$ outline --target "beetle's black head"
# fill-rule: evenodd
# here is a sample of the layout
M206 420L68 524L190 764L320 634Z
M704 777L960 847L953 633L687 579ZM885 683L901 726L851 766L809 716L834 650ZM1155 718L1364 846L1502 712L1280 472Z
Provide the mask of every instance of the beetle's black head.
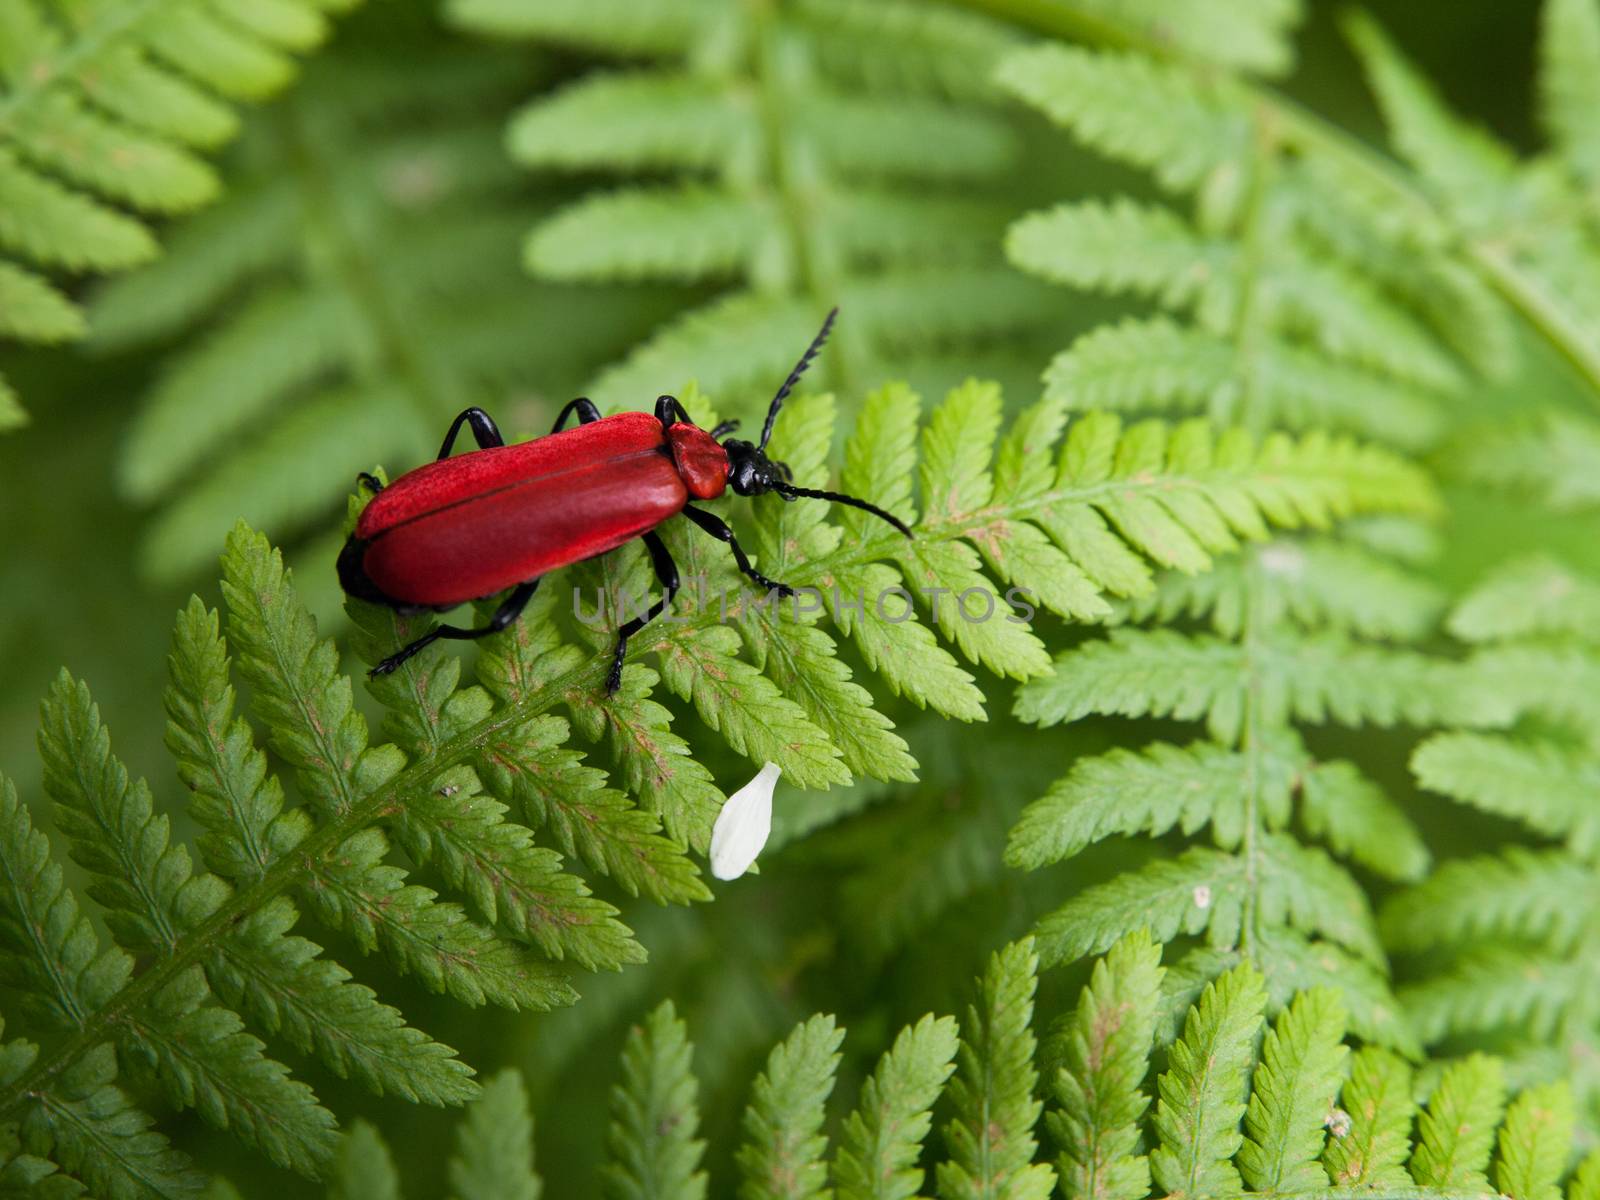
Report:
M738 495L751 496L774 492L788 501L804 498L822 499L867 511L887 522L910 539L911 531L902 521L878 506L845 494L798 487L791 484L792 473L787 464L768 458L766 451L781 406L826 340L838 311L834 309L827 316L822 327L773 399L766 417L759 444L729 437L720 443L728 455L728 483ZM737 428L737 421L729 421L710 431L714 438Z
M772 460L763 449L745 440L730 438L721 443L729 458L729 484L737 494L745 496L759 495L774 490L776 484L788 482L792 477L789 467L784 463Z

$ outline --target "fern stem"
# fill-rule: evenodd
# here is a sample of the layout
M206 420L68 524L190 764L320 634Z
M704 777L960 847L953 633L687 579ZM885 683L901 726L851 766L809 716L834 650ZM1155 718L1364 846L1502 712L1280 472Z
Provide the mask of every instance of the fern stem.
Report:
M1240 293L1233 320L1233 339L1242 387L1237 413L1248 415L1257 412L1255 399L1258 382L1258 356L1263 328L1260 319L1260 280L1268 249L1263 217L1266 197L1270 187L1277 145L1273 130L1274 121L1270 109L1257 107L1253 112L1249 187L1240 236L1243 252Z
M1264 631L1257 583L1259 567L1256 554L1247 550L1244 568L1244 621L1241 643L1247 684L1244 689L1241 748L1246 758L1242 852L1246 887L1240 924L1240 949L1247 957L1256 935L1259 915L1259 886L1260 788L1264 770L1262 747L1261 710L1259 699L1260 673L1255 669L1256 653L1260 647Z
M1249 90L1253 101L1276 116L1284 144L1324 155L1383 194L1390 203L1411 210L1422 223L1452 230L1453 222L1396 162L1291 98L1243 78L1238 83ZM1596 404L1600 406L1600 344L1586 334L1582 324L1494 242L1463 235L1458 246L1465 264L1479 274L1573 369ZM1216 70L1181 57L1175 47L1100 18L1073 10L1064 0L956 0L963 5L1051 35L1105 47L1134 51L1205 74L1214 74Z
M1519 268L1500 246L1484 241L1474 241L1467 244L1468 257L1508 303L1525 317L1560 354L1588 386L1593 400L1600 405L1600 346L1588 335L1575 315L1561 306L1537 280Z

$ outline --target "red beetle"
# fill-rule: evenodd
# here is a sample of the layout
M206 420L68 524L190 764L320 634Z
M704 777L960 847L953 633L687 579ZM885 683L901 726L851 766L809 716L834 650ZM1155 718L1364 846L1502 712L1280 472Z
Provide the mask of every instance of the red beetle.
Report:
M643 538L665 596L620 628L606 690L617 690L628 639L667 607L679 585L677 567L654 529L678 512L730 547L740 571L764 588L791 596L794 590L757 572L726 523L689 501L716 499L730 486L740 496L774 492L790 501L804 497L846 504L871 512L910 537L911 531L890 513L856 497L793 486L787 465L769 459L765 452L780 406L823 345L837 313L835 308L774 397L758 444L720 437L738 427L734 420L707 431L696 427L675 397L661 395L652 414L633 412L604 417L583 397L563 407L551 435L508 447L490 416L477 406L464 411L451 423L437 461L407 473L385 487L368 474L359 480L376 492L337 559L341 586L351 595L408 613L445 609L511 589L485 627L466 629L443 624L382 661L371 672L386 675L436 639L472 639L498 632L516 620L546 573ZM469 425L481 449L451 459L452 446L463 424ZM575 412L581 424L563 432L562 427Z

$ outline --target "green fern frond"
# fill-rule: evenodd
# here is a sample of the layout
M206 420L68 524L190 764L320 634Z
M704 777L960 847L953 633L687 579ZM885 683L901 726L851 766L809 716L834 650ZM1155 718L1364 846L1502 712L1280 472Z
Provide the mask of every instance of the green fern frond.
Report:
M715 5L707 3L677 3L638 9L626 0L603 0L596 4L559 0L536 6L523 5L516 0L451 0L450 12L454 20L493 36L512 38L536 37L591 52L643 56L683 54L714 28Z
M1571 1026L1570 1015L1580 1011L1588 975L1581 961L1575 963L1568 955L1517 945L1459 948L1445 967L1405 989L1403 995L1419 1037L1432 1043L1453 1035L1482 1039L1512 1029L1544 1045L1563 1034L1563 1025Z
M1540 57L1539 85L1542 123L1562 157L1580 178L1591 183L1600 176L1600 132L1594 119L1596 95L1593 69L1600 64L1600 13L1586 0L1550 0L1543 9L1539 43Z
M1339 1105L1328 1117L1329 1138L1322 1159L1334 1187L1396 1188L1410 1184L1406 1163L1415 1104L1412 1099L1412 1072L1410 1066L1393 1053L1378 1047L1365 1047L1350 1056L1349 1074L1339 1090Z
M1066 1030L1059 1036L1064 1043L1053 1089L1060 1110L1047 1114L1048 1129L1063 1150L1057 1166L1063 1194L1071 1200L1142 1200L1151 1188L1148 1156L1140 1152L1140 1123L1150 1102L1140 1085L1148 1071L1163 973L1159 949L1143 931L1123 937L1098 963Z
M1469 126L1447 110L1433 88L1404 61L1375 23L1363 16L1354 16L1346 22L1346 30L1367 68L1369 80L1388 120L1395 145L1439 194L1451 197L1452 206L1483 219L1496 209L1511 181L1514 160L1508 151L1482 130Z
M931 1110L952 1071L958 1047L957 1023L952 1019L928 1016L901 1032L862 1087L859 1104L845 1124L832 1173L840 1200L909 1200L917 1194L925 1175L916 1165L924 1141L933 1124Z
M0 332L28 341L50 342L83 336L87 324L63 282L39 272L105 273L129 269L156 256L158 246L147 221L212 202L220 189L219 177L200 155L234 134L238 120L228 101L254 101L281 89L295 73L292 55L312 50L328 33L324 6L308 0L279 0L270 10L195 0L161 6L90 3L59 10L33 0L16 0L0 17L0 195L0 251L13 257L0 262ZM12 393L0 384L0 430L26 420Z
M369 1121L356 1121L341 1143L340 1152L329 1180L328 1195L331 1200L402 1200L399 1175L387 1146L378 1130Z
M1287 645L1266 643L1250 650L1218 639L1185 637L1169 631L1126 630L1062 659L1053 675L1021 688L1016 712L1024 720L1045 725L1075 720L1091 713L1168 716L1181 720L1205 720L1212 735L1226 745L1241 735L1248 689L1259 693L1262 719L1276 726L1295 720L1318 724L1331 718L1345 725L1409 723L1415 725L1502 723L1510 717L1505 706L1469 673L1446 661L1364 647L1336 635L1295 639Z
M1106 950L1130 930L1148 926L1163 940L1210 931L1214 945L1227 946L1235 941L1241 929L1246 879L1241 859L1209 848L1193 847L1174 858L1155 860L1141 869L1088 889L1039 921L1037 931L1046 965L1055 965Z
M669 1000L651 1012L643 1024L630 1030L623 1052L624 1082L612 1090L612 1117L608 1145L612 1161L606 1176L607 1195L622 1200L697 1200L705 1195L706 1175L699 1167L705 1144L697 1138L696 1082L690 1068L691 1049L684 1025Z
M171 954L182 932L211 916L226 890L214 876L194 875L185 848L170 846L167 819L153 814L153 797L141 781L130 786L125 768L109 752L109 738L85 687L63 674L45 702L40 739L46 790L54 800L58 824L70 839L72 856L95 879L88 892L103 906L108 926L120 945L136 951ZM128 1040L127 1052L153 1067L177 1105L197 1107L211 1124L233 1128L283 1166L318 1163L331 1153L333 1119L304 1085L289 1080L284 1066L261 1056L262 1043L241 1032L241 1018L225 1008L204 1005L211 991L200 969L192 966L156 993L149 1018Z
M1595 123L1585 101L1600 63L1600 20L1587 0L1551 0L1544 6L1538 79L1543 120L1555 153L1524 162L1491 135L1455 116L1369 19L1355 13L1346 23L1401 151L1416 169L1416 175L1352 142L1345 131L1284 96L1215 66L1207 42L1184 38L1189 21L1214 33L1223 27L1207 5L1161 6L1151 21L1118 22L1085 11L1084 3L1045 6L1001 0L970 0L972 6L1009 12L1038 29L1104 47L1096 52L1056 45L1019 51L1003 61L1000 82L1099 150L1153 170L1168 188L1195 192L1200 226L1224 232L1263 252L1253 263L1311 248L1318 260L1357 263L1381 289L1369 302L1414 311L1452 351L1491 375L1507 373L1516 341L1505 310L1516 310L1533 332L1575 368L1591 398L1600 397L1600 343L1593 334L1600 305L1600 251L1585 215L1595 172ZM1259 6L1223 4L1249 23L1265 16ZM1254 328L1261 305L1244 304L1235 324ZM1246 340L1253 362L1264 342L1253 334ZM1280 21L1289 6L1270 6Z
M1133 54L1045 44L1008 55L997 74L1002 86L1097 150L1153 172L1167 190L1195 196L1195 217L1126 199L1080 201L1022 218L1007 233L1006 254L1019 269L1075 288L1130 293L1190 314L1188 323L1145 318L1091 331L1056 357L1047 374L1048 395L1068 403L1136 410L1198 411L1254 429L1332 426L1410 446L1426 446L1443 432L1439 398L1461 386L1458 353L1474 357L1472 346L1507 346L1502 312L1435 247L1407 244L1405 276L1371 267L1397 253L1396 236L1380 213L1368 212L1323 178L1329 165L1293 142L1294 131L1276 120L1249 87L1230 77ZM1474 338L1457 336L1470 322Z
M1170 1194L1201 1195L1239 1190L1241 1175L1231 1160L1244 1143L1238 1125L1246 1110L1247 1080L1266 997L1261 975L1248 965L1241 965L1209 984L1186 1019L1183 1033L1170 1049L1168 1070L1160 1077L1154 1128L1159 1142L1151 1154L1151 1173L1156 1183Z
M0 1093L0 1106L37 1130L32 1152L114 1195L152 1194L117 1181L145 1172L160 1193L187 1171L115 1086L120 1069L151 1078L174 1101L248 1140L277 1162L310 1174L332 1169L334 1119L247 1028L279 1038L374 1091L437 1104L461 1104L477 1092L468 1068L294 930L299 902L370 951L463 1001L545 1009L575 998L562 958L593 970L638 961L643 952L629 930L488 789L471 764L488 746L502 777L540 779L548 769L584 778L578 792L606 790L605 777L562 746L568 728L545 711L564 702L575 712L600 707L585 678L596 665L538 627L495 647L493 690L461 684L458 660L427 653L371 688L396 744L374 745L346 678L266 540L242 527L230 538L223 564L228 627L196 600L180 613L170 660L168 744L191 791L207 872L196 870L143 781L134 781L115 756L87 688L64 675L46 700L40 738L46 791L115 943L104 949L8 782L0 792L0 969L45 1029L66 1029L42 1058L13 1053L17 1069ZM706 894L680 846L618 793L604 804L610 821L585 835L634 861L634 880L679 901ZM351 601L361 650L373 656L408 632L401 618ZM406 869L387 861L391 836L416 864L431 864L479 917L408 880ZM293 805L256 742L251 717L262 724L302 803ZM250 688L250 716L236 713L232 665ZM638 731L641 745L666 736L664 709ZM492 1130L469 1121L477 1157L488 1153ZM482 735L489 727L530 735L497 744ZM503 1154L498 1176L532 1187ZM643 698L612 711L618 731Z
M1162 531L1158 562L1174 568L1114 609L1117 621L1208 621L1214 631L1119 627L1059 654L1051 672L1019 687L1014 713L1029 724L1053 725L1099 715L1204 721L1210 739L1182 746L1156 742L1084 759L1023 812L1010 834L1006 862L1033 871L1115 836L1207 835L1211 841L1084 889L1037 923L1041 956L1052 965L1106 950L1127 933L1149 926L1158 938L1203 937L1204 943L1172 966L1188 995L1244 958L1265 973L1273 1010L1300 990L1326 985L1340 993L1360 1036L1415 1054L1416 1047L1389 987L1377 930L1361 888L1334 858L1299 841L1304 834L1322 841L1338 855L1393 879L1416 880L1427 868L1429 853L1408 816L1354 761L1317 761L1302 739L1301 726L1506 725L1522 711L1527 689L1510 692L1481 668L1395 648L1389 641L1431 634L1440 614L1442 596L1393 560L1393 537L1382 534L1371 549L1350 536L1252 545L1200 575L1210 561L1189 556L1177 528ZM1379 485L1372 506L1405 513L1422 497ZM1267 511L1277 520L1296 499L1279 489ZM1352 510L1341 504L1315 513L1316 525ZM1215 544L1196 536L1187 543L1203 553ZM1118 528L1144 532L1125 516Z
M772 1050L763 1073L757 1078L744 1119L745 1141L737 1156L743 1182L739 1194L746 1200L797 1200L826 1195L825 1136L821 1131L824 1105L833 1088L842 1032L830 1017L816 1016L798 1026L786 1041Z
M1343 871L1318 850L1302 847L1284 835L1262 837L1261 844L1237 855L1195 846L1173 859L1157 859L1141 869L1087 889L1038 922L1038 935L1046 962L1057 964L1104 950L1127 931L1147 924L1165 941L1182 934L1205 934L1213 947L1236 945L1248 920L1291 928L1305 935L1322 935L1366 961L1382 963L1376 933L1361 892Z
M110 1045L104 1043L89 1052L56 1086L35 1097L22 1118L23 1143L37 1163L58 1165L61 1171L81 1178L91 1189L119 1200L146 1200L153 1197L193 1194L204 1180L184 1155L169 1148L167 1138L149 1128L154 1121L111 1082L117 1077L116 1057ZM16 1069L25 1065L13 1042L8 1048L9 1085L16 1084Z
M1236 849L1245 836L1247 820L1244 801L1252 785L1270 824L1286 822L1297 792L1306 831L1386 877L1411 880L1420 876L1429 862L1426 848L1406 815L1350 762L1314 763L1291 738L1278 748L1249 755L1201 741L1181 747L1155 742L1138 752L1119 750L1082 760L1041 798L1028 806L1010 833L1006 859L1010 865L1030 870L1075 855L1092 843L1111 836L1161 835L1176 827L1189 836L1210 825L1213 840L1224 849Z
M1494 1131L1505 1109L1506 1092L1501 1065L1497 1061L1478 1054L1445 1069L1418 1123L1418 1144L1409 1163L1413 1177L1425 1186L1479 1189L1487 1187L1486 1173L1494 1143Z
M1519 1200L1558 1200L1561 1194L1560 1182L1574 1134L1575 1119L1570 1091L1565 1084L1551 1084L1527 1089L1511 1104L1499 1135L1495 1182L1500 1191Z
M1401 807L1351 762L1336 761L1319 763L1304 772L1300 780L1300 816L1309 834L1322 840L1337 854L1351 859L1381 877L1398 881L1414 881L1427 874L1431 856L1419 832Z
M1435 630L1446 598L1436 585L1399 561L1409 550L1401 545L1362 546L1362 537L1377 531L1371 523L1384 517L1347 525L1344 536L1278 540L1261 550L1263 572L1252 572L1245 561L1234 558L1219 561L1201 575L1165 574L1152 591L1118 605L1113 618L1143 623L1154 621L1205 620L1222 637L1239 638L1248 612L1257 609L1269 624L1289 623L1308 632L1326 628L1371 639L1416 640ZM1416 525L1404 517L1387 520Z
M459 1200L539 1200L544 1185L534 1166L534 1125L528 1111L527 1091L518 1072L508 1068L487 1081L456 1127L456 1149L448 1163L449 1194ZM392 1154L383 1134L367 1121L357 1120L342 1139L327 1180L327 1200L401 1200L406 1193ZM235 1200L238 1194L218 1176L207 1194L215 1200Z
M1370 18L1355 13L1345 24L1347 34L1362 60L1398 151L1418 172L1418 189L1432 206L1435 227L1441 218L1461 247L1466 263L1529 317L1533 325L1573 363L1593 390L1598 348L1589 330L1600 307L1600 248L1579 214L1592 179L1594 120L1580 117L1575 103L1587 87L1577 82L1586 70L1600 64L1600 18L1589 3L1551 0L1545 6L1538 77L1545 126L1556 153L1526 164L1491 133L1458 117Z
M1225 846L1236 845L1241 834L1238 796L1248 765L1242 756L1210 743L1195 743L1183 748L1157 742L1140 752L1120 750L1082 760L1042 798L1029 805L1012 831L1006 856L1008 864L1030 870L1075 855L1090 844L1108 836L1142 833L1157 836L1179 826L1189 834L1216 821L1218 838ZM1290 782L1286 772L1277 785L1286 791Z
M605 402L626 404L692 377L723 396L741 395L782 376L824 312L837 305L850 314L818 371L855 395L896 369L905 356L1014 338L1051 317L1042 290L1000 269L993 237L1004 217L986 197L1016 157L1017 140L1008 121L981 103L994 100L988 69L1018 38L1001 24L940 7L890 0L806 0L758 10L724 0L685 5L675 14L619 18L610 6L556 5L534 16L500 0L456 0L447 9L454 22L476 32L580 46L595 53L647 58L647 64L596 71L527 104L507 127L509 153L524 167L543 172L601 171L619 177L666 176L667 180L586 195L532 227L524 262L540 278L565 281L647 280L704 281L729 290L675 320L595 379L590 390ZM867 51L892 36L895 54Z
M1042 1200L1052 1192L1057 1178L1049 1165L1031 1162L1037 1145L1033 1132L1043 1106L1033 1097L1037 1074L1033 1065L1036 1043L1031 1028L1038 959L1029 938L994 953L980 982L980 1004L969 1008L963 1026L958 1068L949 1088L956 1114L944 1131L950 1158L936 1169L940 1195L961 1200L997 1194L1024 1200Z
M1587 1200L1594 1195L1595 1188L1600 1181L1596 1176L1600 1171L1600 1159L1592 1152L1585 1157L1570 1181L1567 1194L1573 1200Z
M1499 688L1504 702L1520 715L1556 725L1554 741L1558 750L1576 738L1591 746L1600 746L1600 703L1593 685L1600 676L1600 655L1586 645L1535 639L1479 647L1470 664L1485 686Z
M1414 771L1422 785L1489 812L1517 819L1543 836L1563 838L1573 853L1590 858L1600 846L1600 830L1592 801L1600 781L1600 765L1590 756L1555 745L1531 743L1504 735L1453 733L1437 735L1419 748L1413 760Z
M1088 146L1156 173L1159 183L1175 192L1196 187L1220 165L1241 160L1249 150L1251 131L1240 93L1221 79L1210 84L1136 54L1098 53L1074 46L1048 44L1017 51L1002 62L996 74L1001 86L1079 136Z
M1012 12L1059 32L1111 45L1159 46L1166 52L1206 65L1212 75L1218 66L1274 75L1288 69L1294 58L1289 38L1304 12L1299 0L1204 0L1174 8L1157 0L1073 0L1069 4L1053 5L1046 16L1028 6L988 2L982 6Z
M534 1123L529 1113L526 1091L517 1071L507 1068L486 1082L478 1099L469 1106L457 1132L457 1151L448 1165L452 1194L460 1200L538 1200L543 1187L533 1165Z
M133 966L131 957L115 946L103 952L88 917L81 912L72 890L65 886L60 866L53 860L46 836L34 827L27 807L20 802L13 784L6 779L0 785L0 812L4 830L3 861L6 877L4 940L5 979L49 1025L66 1028L81 1027L89 1016L125 983Z
M940 93L956 98L989 98L994 91L989 69L1001 53L1017 44L1018 36L1010 26L964 13L952 7L906 3L859 4L852 0L797 0L794 15L805 22L815 40L815 54L830 76L857 81L866 88L891 94L907 91ZM874 52L871 47L892 43L897 49L893 56Z
M1335 994L1324 991L1304 992L1279 1016L1265 1038L1251 1083L1251 1097L1245 1116L1246 1141L1240 1151L1238 1166L1247 1184L1254 1190L1293 1191L1321 1187L1328 1178L1319 1160L1325 1149L1327 1121L1342 1083L1348 1050L1343 1043L1345 1014Z
M1272 343L1256 348L1252 367L1257 386L1250 390L1236 385L1241 369L1238 349L1223 338L1158 317L1100 326L1057 355L1045 370L1047 393L1061 396L1071 407L1204 414L1217 421L1256 427L1278 420L1293 428L1330 426L1405 448L1422 447L1434 443L1445 428L1438 403L1425 392L1292 346Z
M1534 851L1512 846L1495 855L1485 855L1444 863L1425 880L1392 901L1384 910L1382 924L1385 940L1398 950L1416 952L1438 945L1461 947L1501 940L1528 941L1563 951L1572 949L1582 931L1600 918L1600 897L1591 892L1592 877L1586 864L1559 850Z

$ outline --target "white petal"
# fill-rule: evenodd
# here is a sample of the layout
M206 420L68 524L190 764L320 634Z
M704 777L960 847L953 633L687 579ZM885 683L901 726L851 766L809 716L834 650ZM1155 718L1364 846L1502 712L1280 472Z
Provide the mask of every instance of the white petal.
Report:
M731 880L744 874L754 862L770 835L773 792L782 770L775 764L767 762L749 783L729 797L718 816L713 829L710 850L711 873L718 879Z

